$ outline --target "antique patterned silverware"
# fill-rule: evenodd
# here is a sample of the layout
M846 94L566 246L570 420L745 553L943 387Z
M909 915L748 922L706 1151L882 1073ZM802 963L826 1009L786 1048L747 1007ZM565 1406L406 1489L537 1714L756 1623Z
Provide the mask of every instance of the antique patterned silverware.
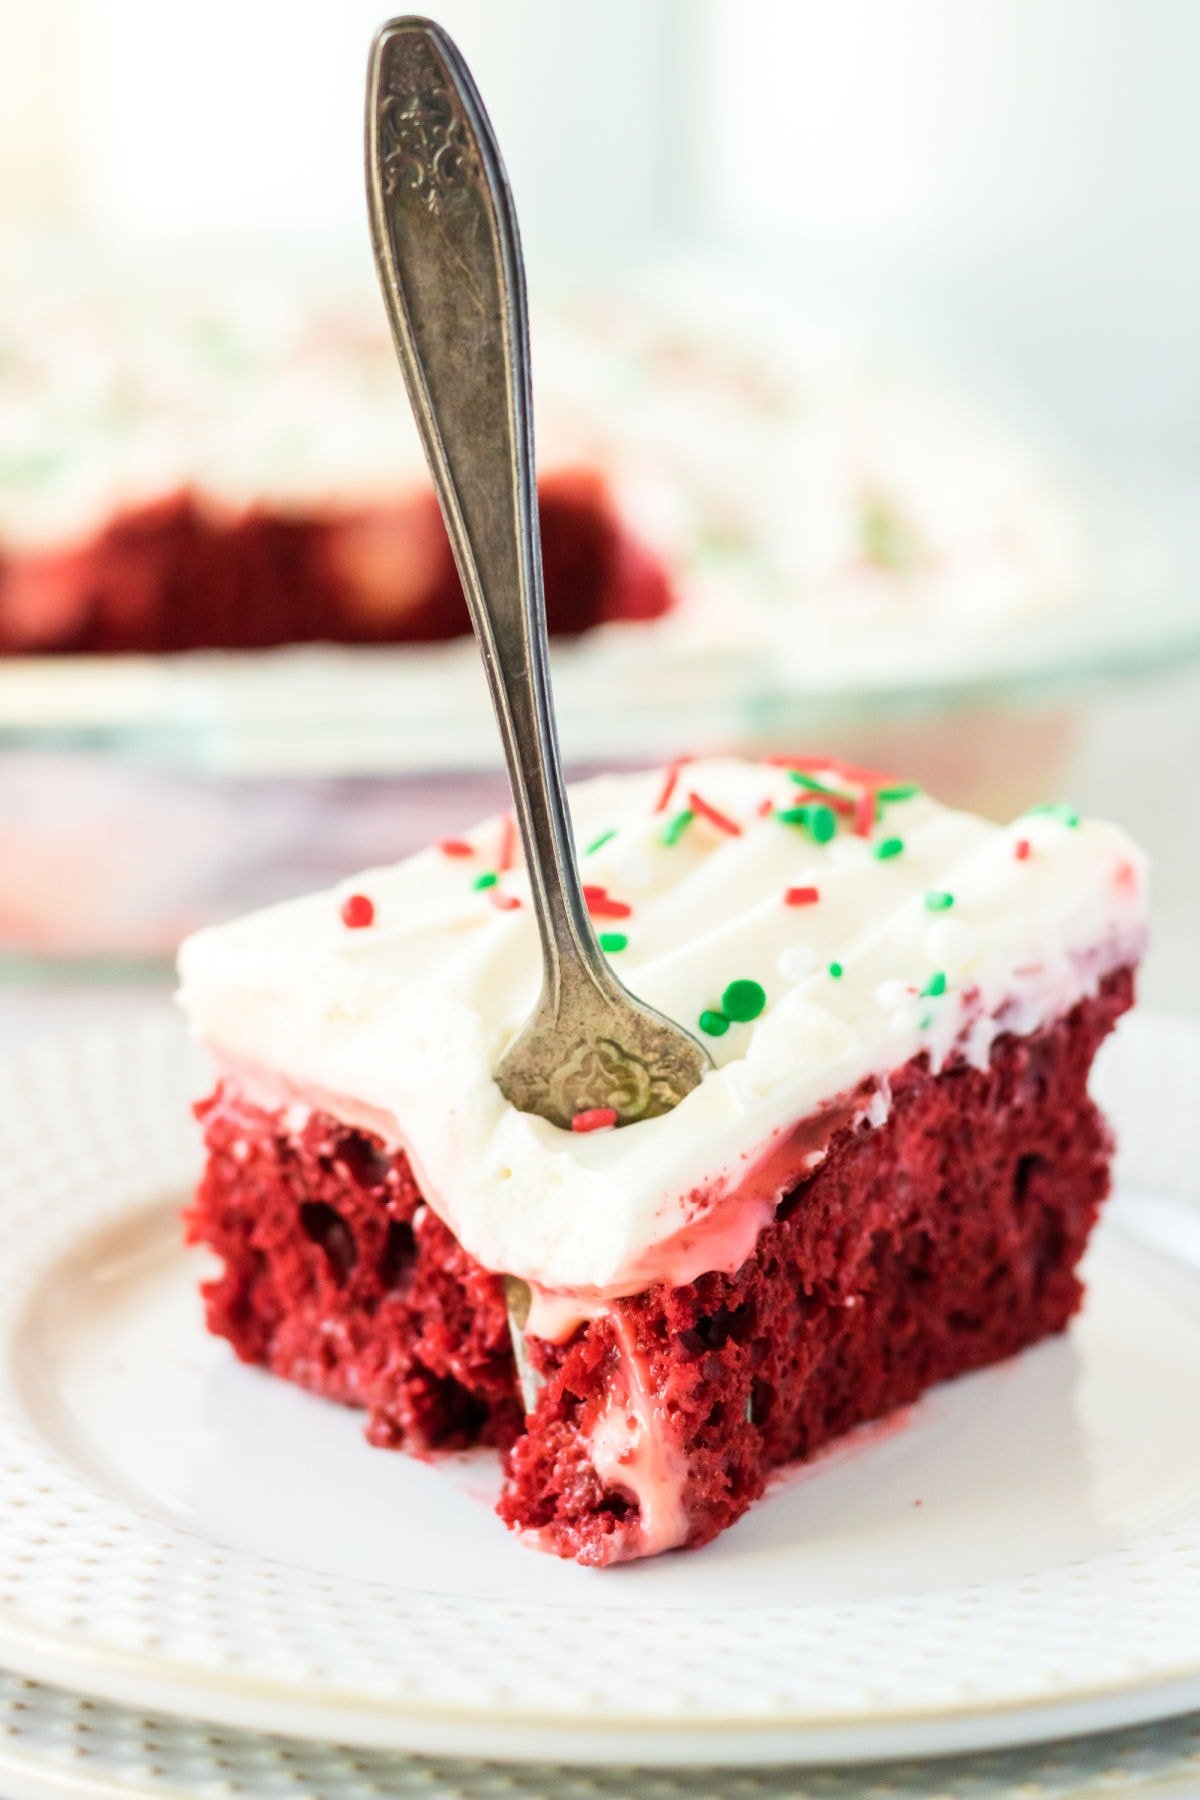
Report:
M707 1052L686 1032L634 998L613 973L598 943L582 892L560 764L550 684L535 476L527 309L523 262L512 195L491 125L460 52L438 25L416 16L390 21L377 34L370 59L366 120L367 188L374 253L393 336L480 646L500 730L530 881L543 955L543 986L534 1013L493 1072L502 1092L515 1106L568 1128L583 1113L620 1127L668 1111L698 1084L711 1064ZM506 1280L510 1330L524 1403L532 1411L539 1388L524 1339L531 1294L526 1282Z
M395 342L480 644L503 742L541 938L545 978L535 1013L499 1062L494 1078L512 1104L568 1128L579 1114L600 1108L624 1126L669 1110L700 1081L711 1060L692 1036L631 996L610 968L596 938L581 887L559 760L550 686L536 495L524 272L514 205L492 128L461 54L440 27L422 18L400 18L379 30L371 58L367 106L367 171L373 245Z

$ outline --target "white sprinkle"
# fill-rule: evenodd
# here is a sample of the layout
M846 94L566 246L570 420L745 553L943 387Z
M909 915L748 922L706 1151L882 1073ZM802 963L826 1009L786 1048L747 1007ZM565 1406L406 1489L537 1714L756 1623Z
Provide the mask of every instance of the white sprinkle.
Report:
M897 979L889 979L881 982L876 991L876 1003L885 1011L894 1012L916 996L917 990L911 985Z
M930 926L926 934L925 943L926 953L933 964L951 974L963 973L975 961L978 947L975 933L959 919L942 919Z
M778 971L786 981L794 983L802 981L813 971L817 963L817 953L810 947L801 943L787 947L780 955L777 962Z

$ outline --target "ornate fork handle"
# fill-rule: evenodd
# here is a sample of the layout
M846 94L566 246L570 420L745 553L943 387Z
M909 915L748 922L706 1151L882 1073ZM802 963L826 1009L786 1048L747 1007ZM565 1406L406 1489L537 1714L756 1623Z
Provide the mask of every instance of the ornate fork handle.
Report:
M488 118L458 50L437 27L424 20L402 19L384 27L375 43L371 65L367 148L374 248L398 351L482 651L508 763L541 932L549 984L561 984L564 940L596 986L606 990L613 984L581 896L550 701L536 491L525 284L517 223L508 182Z
M696 1041L631 996L611 971L597 940L581 889L560 764L550 689L534 459L527 311L523 265L512 197L490 123L460 53L439 28L422 19L399 19L381 29L372 52L367 107L368 185L374 248L397 349L477 634L499 723L541 936L545 976L537 1010L496 1067L495 1079L513 1105L567 1127L582 1113L601 1107L624 1125L668 1110L696 1085L710 1062Z

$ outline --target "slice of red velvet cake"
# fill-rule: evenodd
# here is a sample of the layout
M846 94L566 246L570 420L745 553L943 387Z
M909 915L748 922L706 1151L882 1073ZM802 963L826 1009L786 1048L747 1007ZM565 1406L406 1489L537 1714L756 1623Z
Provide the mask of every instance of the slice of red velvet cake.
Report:
M1093 1053L1130 999L1145 932L1144 862L1121 831L1050 805L1004 828L940 807L913 787L823 760L770 764L727 759L586 783L571 796L590 902L605 948L634 992L705 1037L716 1066L673 1113L616 1131L589 1115L571 1133L510 1108L489 1073L534 1001L540 969L535 926L510 822L501 820L350 884L194 936L181 951L182 1003L220 1064L216 1091L200 1108L209 1156L187 1226L223 1263L205 1289L209 1323L246 1359L367 1412L371 1441L418 1450L483 1441L506 1455L501 1517L543 1548L596 1565L709 1541L761 1494L770 1471L954 1375L1005 1357L1065 1325L1082 1299L1076 1268L1108 1185L1109 1135L1086 1090ZM541 1390L529 1417L518 1399L503 1276L532 1290L526 1340Z

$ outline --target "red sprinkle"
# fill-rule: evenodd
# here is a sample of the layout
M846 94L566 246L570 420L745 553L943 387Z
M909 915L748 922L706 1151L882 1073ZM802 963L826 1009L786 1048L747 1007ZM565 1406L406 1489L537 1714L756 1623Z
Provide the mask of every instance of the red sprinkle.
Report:
M689 807L696 815L705 819L718 829L730 836L742 836L742 827L737 822L708 802L698 792L690 791L687 797Z
M656 814L664 812L671 802L683 768L690 759L685 757L674 760L667 768L663 785L653 810Z
M864 788L855 802L853 828L855 834L861 837L868 837L875 822L877 802L874 789Z
M496 864L497 872L503 873L512 868L516 837L515 819L512 813L506 813L502 825Z
M1014 844L1014 856L1019 861L1024 861L1030 859L1032 847L1030 841L1025 838L1021 838Z
M580 1112L573 1116L571 1129L575 1132L583 1133L612 1128L616 1125L618 1116L614 1108L592 1108Z
M853 814L856 802L853 797L829 787L823 776L812 778L823 780L823 785L819 788L808 789L801 784L797 784L796 803L825 803L841 815L849 817Z
M857 802L849 796L830 791L818 791L814 790L809 793L809 799L813 802L822 802L844 817L850 817L855 813Z
M820 898L819 890L813 886L794 886L786 889L784 895L785 903L790 906L804 906L817 903Z
M438 845L439 850L447 856L456 858L469 857L475 854L473 846L464 840L449 838L441 841Z
M371 926L375 919L375 907L373 902L368 896L356 893L346 897L340 909L340 914L344 924L351 929L359 929Z
M766 796L760 801L757 811L759 817L767 817L774 811L774 802L770 796Z
M499 911L508 911L518 909L522 903L518 896L504 892L497 887L493 887L486 891L491 905Z
M769 764L821 775L831 774L843 780L875 788L892 785L899 779L895 776L824 754L812 754L788 756L773 754L763 759Z
M585 884L583 888L583 893L591 916L603 918L626 918L631 916L633 908L629 904L611 897L603 887Z

